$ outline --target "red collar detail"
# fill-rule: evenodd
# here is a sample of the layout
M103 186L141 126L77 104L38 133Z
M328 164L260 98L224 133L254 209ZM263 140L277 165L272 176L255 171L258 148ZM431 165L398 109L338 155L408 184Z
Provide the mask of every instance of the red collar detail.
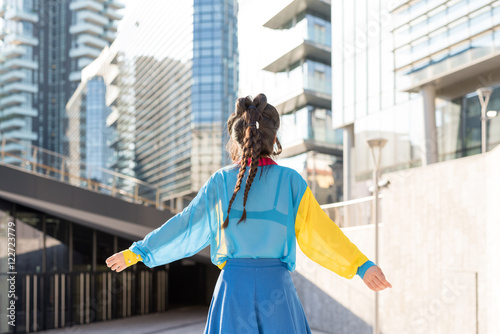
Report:
M260 157L258 166L275 165L277 165L277 163L273 160L270 158L263 157L265 158L261 158ZM251 163L251 158L249 158L247 164L248 165L252 164ZM234 163L239 164L240 164L240 161L242 160L238 160L238 161Z

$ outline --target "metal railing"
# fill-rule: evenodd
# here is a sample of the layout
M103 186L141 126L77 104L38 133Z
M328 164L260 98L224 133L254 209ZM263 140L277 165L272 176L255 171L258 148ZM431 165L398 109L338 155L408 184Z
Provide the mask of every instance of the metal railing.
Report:
M327 213L331 220L335 222L340 228L346 227L361 226L371 224L373 224L373 195L358 199L322 205L321 208ZM383 195L379 195L379 199L381 199Z
M137 268L120 273L106 271L35 273L37 272L17 272L16 277L16 296L20 296L15 302L16 322L17 332L27 333L60 328L70 329L71 326L166 311L168 307L168 270L162 269ZM0 333L7 333L9 329L6 322L1 321L0 326ZM0 272L0 279L5 280L12 276Z
M169 210L176 213L174 209L163 204L161 196L164 190L133 177L99 167L88 165L80 161L71 160L70 157L15 139L3 137L1 140L0 155L0 163L15 168L35 174L55 179L78 187L87 189L121 199L130 202L150 206L154 206L160 210Z

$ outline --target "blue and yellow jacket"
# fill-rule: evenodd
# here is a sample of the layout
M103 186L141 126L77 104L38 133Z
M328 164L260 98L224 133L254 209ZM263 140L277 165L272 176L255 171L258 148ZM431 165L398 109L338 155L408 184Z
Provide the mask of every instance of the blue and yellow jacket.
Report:
M145 236L143 240L134 242L127 250L123 251L128 266L141 261L149 268L169 263L182 258L192 256L210 244L211 261L220 268L223 268L228 258L280 258L291 272L295 269L296 253L296 243L310 259L343 277L350 279L357 274L362 277L367 269L374 264L353 244L321 208L301 175L292 169L277 165L271 158L261 158L256 176L250 190L246 206L247 220L237 224L242 214L244 189L247 173L233 204L229 217L229 226L225 229L221 229L227 214L227 208L237 180L238 165L234 164L216 171L199 191L197 195L185 209Z

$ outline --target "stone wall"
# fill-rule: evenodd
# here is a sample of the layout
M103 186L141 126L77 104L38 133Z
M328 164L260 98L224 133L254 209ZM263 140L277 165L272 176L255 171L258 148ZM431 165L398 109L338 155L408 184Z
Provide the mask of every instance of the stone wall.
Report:
M380 320L382 332L398 334L429 333L500 333L500 283L500 223L500 147L488 153L383 175L390 180L390 186L382 191L379 264L394 288L380 292ZM309 260L298 249L297 256L297 269L292 275L312 328L322 330L328 333L371 333L374 315L374 294L359 277L348 280L340 277ZM345 233L370 259L374 259L374 229L372 225L342 229Z

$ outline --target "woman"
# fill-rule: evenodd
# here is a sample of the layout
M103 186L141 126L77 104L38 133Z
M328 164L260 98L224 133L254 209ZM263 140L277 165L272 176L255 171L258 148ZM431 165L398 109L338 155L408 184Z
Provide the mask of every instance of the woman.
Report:
M227 125L231 138L229 151L235 164L221 169L212 175L186 209L173 217L140 241L135 242L127 249L106 259L108 267L119 272L141 260L147 267L153 267L191 256L210 244L212 262L222 269L213 294L204 333L310 333L309 326L289 273L295 269L296 242L309 258L343 277L352 279L357 273L371 290L379 291L391 286L378 266L372 262L347 238L336 224L330 220L315 199L305 180L295 170L277 165L270 157L281 154L281 146L276 136L280 123L279 115L276 109L268 103L265 95L260 94L253 100L249 97L237 99L235 111L228 119Z

